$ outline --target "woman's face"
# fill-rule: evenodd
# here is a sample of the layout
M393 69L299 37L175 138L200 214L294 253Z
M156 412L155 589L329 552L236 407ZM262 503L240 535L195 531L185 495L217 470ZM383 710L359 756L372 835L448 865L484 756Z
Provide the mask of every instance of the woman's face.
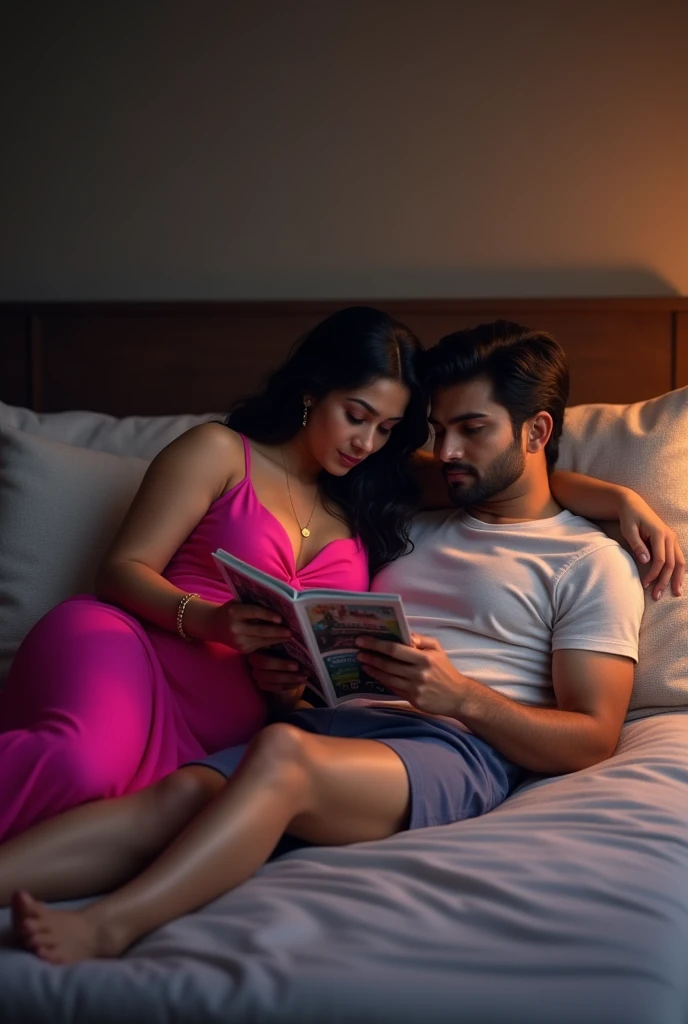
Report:
M403 417L410 398L409 389L400 380L380 379L362 387L345 390L332 391L319 400L314 400L309 409L308 422L301 434L311 454L326 472L342 477L363 460L383 447L395 426Z

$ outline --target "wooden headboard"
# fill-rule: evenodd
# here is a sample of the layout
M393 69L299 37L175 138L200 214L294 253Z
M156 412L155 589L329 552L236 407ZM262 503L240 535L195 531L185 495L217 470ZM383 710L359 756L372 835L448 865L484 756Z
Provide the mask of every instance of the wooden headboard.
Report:
M86 408L118 415L224 411L233 399L255 389L268 370L284 359L293 343L316 322L349 302L262 302L0 303L0 400L46 412ZM428 346L450 331L502 317L552 332L568 352L572 375L571 405L584 402L633 402L688 384L688 298L457 300L371 301L414 329Z

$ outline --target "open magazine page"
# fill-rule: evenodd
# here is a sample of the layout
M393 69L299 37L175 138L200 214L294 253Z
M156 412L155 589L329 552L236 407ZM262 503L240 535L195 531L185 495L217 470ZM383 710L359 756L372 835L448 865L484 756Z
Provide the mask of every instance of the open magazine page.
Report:
M260 649L261 653L273 654L277 657L288 658L298 662L308 677L308 684L323 696L323 686L318 678L310 652L302 640L302 629L296 613L294 603L280 594L222 563L221 570L230 588L238 600L243 603L257 605L273 611L282 616L285 626L292 631L292 637L282 643Z
M360 596L355 597L309 600L304 598L299 602L302 614L309 624L323 660L331 686L328 703L337 703L356 697L370 697L399 700L398 696L371 677L357 658L359 650L355 643L356 638L364 634L402 643L410 644L410 635L399 597L385 595Z

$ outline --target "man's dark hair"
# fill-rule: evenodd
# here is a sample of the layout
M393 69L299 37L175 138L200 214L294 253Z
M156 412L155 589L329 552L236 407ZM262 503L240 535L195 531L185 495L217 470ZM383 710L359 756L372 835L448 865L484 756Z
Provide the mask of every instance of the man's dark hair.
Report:
M495 401L505 407L510 415L515 440L519 438L524 421L542 411L547 411L553 418L552 434L545 448L548 471L553 470L557 460L565 408L569 393L569 374L566 356L560 345L550 334L504 320L499 320L446 335L427 355L426 384L430 392L479 377L487 377L491 382Z

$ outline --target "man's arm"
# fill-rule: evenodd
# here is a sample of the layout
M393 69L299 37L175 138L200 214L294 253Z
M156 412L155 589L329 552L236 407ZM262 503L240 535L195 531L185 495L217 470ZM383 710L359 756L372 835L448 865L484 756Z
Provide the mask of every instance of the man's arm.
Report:
M497 749L505 756L531 770L548 774L566 773L584 768L610 757L616 748L632 691L634 664L629 657L581 650L560 650L554 652L552 662L553 682L557 708L528 707L477 683L467 691L457 717L470 729Z
M615 535L615 539L623 539L642 565L650 564L643 576L643 585L651 590L654 598L658 600L669 587L676 597L681 596L686 572L686 559L674 530L664 523L641 496L631 489L573 472L554 470L550 476L550 485L555 500L565 508L591 520L605 520L619 524L620 537ZM441 464L428 450L418 450L412 457L411 464L414 475L421 488L420 506L423 511L452 508Z
M574 649L556 650L552 659L553 686L557 703L557 708L542 708L523 705L461 674L433 638L417 637L414 648L368 638L360 638L361 658L371 674L423 712L455 718L509 759L529 770L546 774L562 774L582 769L610 757L616 747L631 695L634 667L632 659L624 656Z
M550 486L556 501L568 510L592 520L606 520L619 523L620 533L640 564L651 563L643 578L643 587L648 588L651 584L653 597L658 600L670 584L674 596L681 596L686 570L686 560L675 532L661 520L640 495L628 488L573 472L555 470L550 475Z

